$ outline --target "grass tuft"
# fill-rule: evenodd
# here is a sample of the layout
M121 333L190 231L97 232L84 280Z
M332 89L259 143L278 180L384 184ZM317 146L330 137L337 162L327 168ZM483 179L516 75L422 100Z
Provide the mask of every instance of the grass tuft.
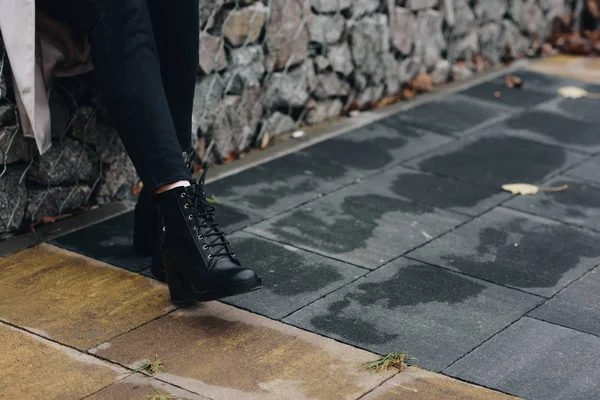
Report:
M156 360L152 361L148 359L139 367L132 371L132 375L134 373L141 372L143 371L148 373L153 376L159 372L163 371L164 363L163 361L159 359L155 355L155 359Z
M375 372L379 372L395 368L401 372L406 369L408 360L413 360L414 358L405 354L401 353L391 353L378 359L370 362L363 363L370 371Z
M148 396L148 400L173 400L176 398L168 394L162 394L159 392L153 387L151 387L155 394L153 395Z

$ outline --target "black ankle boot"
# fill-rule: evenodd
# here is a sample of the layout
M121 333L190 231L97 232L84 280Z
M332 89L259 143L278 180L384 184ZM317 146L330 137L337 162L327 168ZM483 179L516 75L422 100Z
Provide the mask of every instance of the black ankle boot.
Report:
M133 243L134 250L139 256L144 257L152 256L150 268L155 278L162 282L166 282L166 278L162 258L160 251L160 242L159 238L161 234L160 218L155 200L150 188L144 185L138 197L134 213L134 220ZM196 154L193 149L188 149L182 153L184 161L188 170L192 171L192 164Z
M166 278L160 251L160 238L161 230L159 213L152 194L149 189L143 188L139 196L135 207L134 216L133 244L134 250L139 256L144 257L152 256L150 267L152 273L158 281L166 282Z
M147 257L152 255L159 246L158 234L159 230L159 219L157 207L154 203L152 192L149 188L143 187L138 197L134 212L134 219L133 242L134 251L141 257Z
M261 279L250 269L242 267L232 251L229 243L213 218L214 208L207 202L203 189L204 173L198 184L187 187L178 187L155 196L159 208L163 229L161 253L172 302L177 303L187 302L191 300L208 301L256 290L262 287Z

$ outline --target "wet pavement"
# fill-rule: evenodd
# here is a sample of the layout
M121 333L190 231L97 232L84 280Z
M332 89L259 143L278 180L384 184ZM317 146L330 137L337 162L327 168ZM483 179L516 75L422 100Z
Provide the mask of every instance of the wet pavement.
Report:
M600 100L558 98L556 88L571 83L599 93L600 87L522 70L525 86L520 89L506 89L499 78L425 104L207 185L206 193L219 199L217 213L243 263L258 270L266 285L263 290L190 310L172 310L162 292L141 297L107 297L107 307L115 307L122 318L99 325L81 338L58 322L38 322L26 304L7 316L8 308L0 305L1 317L114 363L94 369L98 388L121 368L130 368L139 360L158 353L178 362L170 372L157 376L162 386L212 398L268 396L331 398L396 398L413 385L427 398L441 398L436 385L457 385L456 398L506 398L501 394L488 391L473 395L463 382L418 371L380 378L349 371L348 361L330 351L348 351L352 360L367 360L371 353L405 352L416 358L415 365L467 382L528 399L600 399L600 321L600 221L600 142L598 110ZM44 251L54 258L57 246L124 269L120 292L151 285L134 277L149 276L148 261L134 256L131 249L132 212L57 238ZM529 183L552 187L569 184L568 190L516 197L500 189L504 183ZM149 378L129 378L96 394L129 389L147 393ZM237 362L253 366L231 382L225 379ZM323 393L313 392L319 379L335 380L337 370L345 376L335 384L323 386ZM222 366L212 369L194 362L204 357L222 359ZM110 292L103 271L92 282L100 293ZM99 305L81 318L88 324L105 309ZM26 289L29 276L10 284L15 293ZM73 278L55 268L52 273L75 283L81 271ZM265 346L252 345L269 337ZM140 314L131 311L142 302ZM295 382L285 389L281 382Z

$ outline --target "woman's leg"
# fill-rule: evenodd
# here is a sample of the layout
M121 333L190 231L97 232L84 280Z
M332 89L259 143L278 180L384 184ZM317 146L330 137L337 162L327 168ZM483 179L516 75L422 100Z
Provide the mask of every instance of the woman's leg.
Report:
M191 150L192 145L191 141L192 129L191 118L192 114L195 86L198 68L200 26L199 21L199 0L179 0L175 1L155 0L147 0L160 62L162 80L171 115L180 145L185 152Z
M156 194L154 198L160 209L162 239L160 247L172 301L181 302L192 300L206 301L258 289L262 284L260 278L251 270L242 266L235 256L227 239L214 219L214 208L207 202L204 192L204 174L198 184L190 185L191 176L185 165L161 76L161 70L146 0L84 0L92 27L89 35L95 72L110 116L144 184L152 187ZM82 20L87 20L86 15L81 15Z
M89 34L89 38L92 49L92 60L102 95L111 118L144 184L155 190L180 181L191 181L191 175L184 163L181 148L161 78L161 69L149 12L146 0L84 0L88 7L89 17L93 25Z

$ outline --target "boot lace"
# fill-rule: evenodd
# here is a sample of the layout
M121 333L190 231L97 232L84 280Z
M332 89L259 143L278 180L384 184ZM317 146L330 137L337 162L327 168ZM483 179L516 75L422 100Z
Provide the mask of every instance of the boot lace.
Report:
M235 257L235 253L233 253L230 247L230 243L214 219L214 214L215 208L208 201L204 192L204 185L208 168L206 165L204 170L197 182L194 189L191 194L192 212L191 216L194 218L194 225L199 239L206 239L206 243L202 248L207 251L210 247L209 259L213 264L217 260L224 257Z

